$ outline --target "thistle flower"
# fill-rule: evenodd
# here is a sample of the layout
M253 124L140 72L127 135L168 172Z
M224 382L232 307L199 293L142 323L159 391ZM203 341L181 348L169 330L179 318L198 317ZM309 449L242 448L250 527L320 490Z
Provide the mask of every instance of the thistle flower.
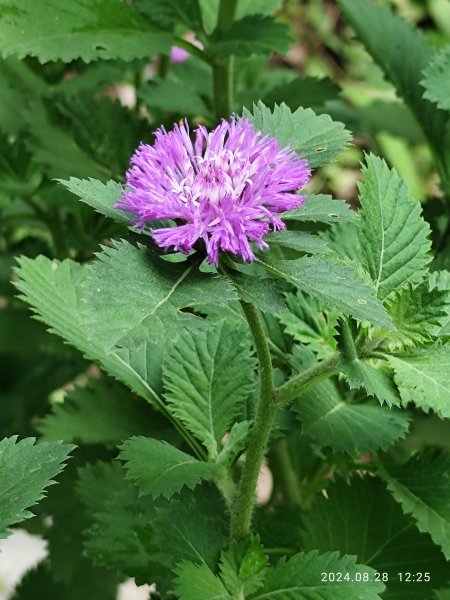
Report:
M224 121L210 133L201 125L195 131L194 142L190 138L187 123L182 122L169 132L161 127L155 134L156 140L152 146L142 142L131 159L131 167L127 172L125 193L117 208L134 214L136 227L144 227L148 221L170 219L176 221L173 227L153 228L151 232L157 245L188 254L199 239L204 241L209 262L218 265L219 251L227 251L240 256L246 261L253 261L256 257L249 242L253 242L261 250L269 245L263 239L268 232L286 228L277 214L300 206L305 198L293 193L306 184L311 175L306 162L290 149L281 147L276 139L255 130L248 118L234 119L230 122Z

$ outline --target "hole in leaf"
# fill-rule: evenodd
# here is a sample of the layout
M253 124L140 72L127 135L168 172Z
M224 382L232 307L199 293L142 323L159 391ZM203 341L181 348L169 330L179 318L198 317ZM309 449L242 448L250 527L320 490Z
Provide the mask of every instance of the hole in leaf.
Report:
M340 218L340 215L334 213L330 213L327 215L331 218Z
M314 150L318 153L320 153L325 151L328 149L325 147L319 147Z
M94 50L97 51L108 51L108 48L102 44L97 43L97 44L94 45Z
M367 301L363 299L358 298L357 301L358 304L362 305L366 305L367 303Z

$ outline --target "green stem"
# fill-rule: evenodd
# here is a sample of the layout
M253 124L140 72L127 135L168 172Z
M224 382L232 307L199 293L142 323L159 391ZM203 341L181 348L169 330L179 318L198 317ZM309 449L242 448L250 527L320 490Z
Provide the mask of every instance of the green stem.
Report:
M277 408L274 399L273 378L271 357L263 324L256 308L251 304L241 301L242 307L252 333L259 362L260 382L260 395L254 423L252 429L239 485L232 509L230 534L232 539L240 539L247 536L250 531L251 520L255 499L256 486L261 467L265 454Z
M225 31L230 28L234 21L238 3L239 0L220 0L218 15L218 28Z
M68 257L69 253L69 249L65 235L63 223L60 212L56 207L49 214L48 226L52 235L55 251L56 255L58 259L62 260Z
M287 403L297 397L311 387L323 380L337 373L340 359L340 353L335 353L327 359L315 364L301 373L293 377L277 389L276 393L277 407L281 406Z
M341 317L339 324L339 334L340 332L342 350L344 358L350 362L354 361L358 358L357 351L353 337L348 318L346 317Z
M276 476L276 481L279 485L283 496L287 503L291 505L302 505L302 499L300 485L297 475L290 456L287 440L284 438L275 443L271 451L271 463L273 466L273 472Z
M166 55L161 55L160 57L158 71L160 78L165 79L167 76L169 72L171 64L170 57Z
M213 87L214 103L215 117L218 122L223 118L227 118L231 115L233 102L233 69L234 57L229 57L225 59L216 59L213 68Z
M213 60L213 90L215 114L216 120L219 121L223 118L228 118L232 112L233 104L233 81L234 59L233 55L226 58L217 57ZM218 19L218 31L225 31L230 28L234 20L238 2L238 0L220 0Z

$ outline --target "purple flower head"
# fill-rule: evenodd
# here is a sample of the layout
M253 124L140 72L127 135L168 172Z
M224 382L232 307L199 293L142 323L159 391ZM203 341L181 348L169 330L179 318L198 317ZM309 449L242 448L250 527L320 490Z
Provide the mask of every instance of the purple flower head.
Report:
M247 118L233 119L229 122L225 120L210 133L201 125L195 130L194 141L190 139L187 123L177 125L168 133L163 127L156 132L156 142L151 146L142 142L131 159L131 167L127 173L125 194L116 207L134 214L136 226L144 227L149 220L174 219L176 226L151 229L155 242L161 247L189 253L198 240L204 240L209 262L218 265L219 251L228 251L248 261L255 260L255 255L250 245L251 240L261 250L269 245L262 239L269 231L282 229L286 227L277 214L300 206L305 198L294 193L308 182L310 175L306 160L301 159L293 150L282 148L276 139L255 130Z

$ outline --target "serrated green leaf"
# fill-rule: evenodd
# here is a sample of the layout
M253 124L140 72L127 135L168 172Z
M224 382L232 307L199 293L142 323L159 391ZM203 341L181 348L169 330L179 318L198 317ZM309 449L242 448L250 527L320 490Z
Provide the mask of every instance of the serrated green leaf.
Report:
M236 298L235 292L224 277L202 273L192 266L185 264L176 264L161 260L157 255L152 256L143 245L135 246L124 240L113 242L112 247L105 247L91 267L84 288L83 296L86 301L86 323L91 327L91 336L97 338L110 347L128 336L132 337L135 344L149 339L156 341L156 331L153 333L158 321L164 324L167 342L178 333L182 325L188 326L200 320L191 314L183 313L179 309L198 304L223 304ZM158 345L163 349L163 338L158 339Z
M134 577L139 585L146 583L150 580L157 583L159 589L164 590L170 580L170 562L167 557L161 550L156 540L152 522L156 515L152 501L148 498L142 498L133 483L123 479L123 470L112 464L104 465L97 464L83 468L80 472L80 479L77 488L92 523L91 527L84 533L86 538L85 545L86 555L97 563L116 570L122 578Z
M246 57L252 54L269 54L275 51L285 55L289 46L289 30L287 25L277 22L271 16L251 15L240 20L234 21L230 27L224 31L216 29L212 36L211 41L207 48L208 54L215 57L218 56L222 57L230 55L242 56Z
M284 103L293 111L300 107L307 108L312 108L321 106L328 101L337 99L339 92L339 87L328 78L317 78L308 76L296 77L293 81L272 88L263 98L263 103L270 108L274 108L274 105Z
M167 506L156 507L156 517L152 522L155 532L155 538L159 543L165 554L171 559L173 567L179 562L189 560L214 568L218 560L220 552L227 544L228 523L224 510L223 502L218 491L213 487L205 485L197 487L194 493L184 490L178 499L172 498Z
M386 482L389 490L395 499L401 506L404 513L412 516L416 522L418 529L430 535L435 544L439 545L446 559L450 559L450 455L442 451L439 455L431 450L420 455L414 456L405 464L398 466L385 464L380 470L380 474Z
M74 446L60 443L34 445L35 438L26 438L17 442L17 436L3 439L0 443L0 538L6 536L8 527L29 518L33 515L28 509L44 497L44 490L50 485L55 483L54 478L61 472L65 465L65 461Z
M450 271L446 270L440 270L438 271L434 271L429 274L430 288L431 289L445 290L450 291Z
M237 19L240 19L246 16L251 15L272 14L282 8L283 0L240 0L237 7L236 16Z
M402 412L393 410L389 412L381 407L370 404L351 404L342 400L338 401L329 385L320 383L313 391L302 395L300 399L295 401L294 408L299 415L303 425L303 432L317 440L324 446L330 446L333 450L350 454L357 453L374 452L387 449L396 441L406 436L409 425L409 417Z
M368 395L377 398L382 405L385 401L390 408L393 405L399 406L401 402L397 389L392 379L392 376L385 371L387 365L386 361L378 362L377 368L358 357L358 350L355 342L358 334L356 323L345 319L341 319L338 325L339 329L338 342L340 353L340 361L339 368L346 376L350 389L363 388Z
M19 259L18 278L17 286L21 293L21 298L31 306L38 319L48 325L51 332L60 336L71 345L81 351L86 358L99 362L105 371L129 387L136 393L159 408L163 407L162 401L156 390L160 382L158 372L154 376L154 346L148 340L140 345L118 348L113 353L102 344L100 338L90 339L90 333L82 312L81 288L86 276L86 269L70 260L60 262L40 256L33 260L23 257Z
M87 151L78 144L71 132L55 123L46 108L43 100L36 100L30 104L24 115L31 135L26 146L33 155L34 159L44 170L49 177L76 175L82 177L91 175L96 178L106 180L111 176L110 168L98 163Z
M232 600L220 578L213 573L206 565L200 565L189 562L183 562L177 568L176 591L180 600Z
M249 15L268 15L272 14L281 8L283 0L240 0L237 5L236 10L236 19L240 20ZM215 28L217 24L219 4L219 0L199 0L204 22L207 30L211 31Z
M129 225L130 221L129 214L113 207L121 199L123 192L122 186L118 183L111 180L106 183L90 178L87 180L83 180L72 177L68 180L56 180L74 194L79 197L81 201L87 204L99 213L125 225Z
M57 0L37 0L33 3L26 0L1 0L0 7L2 37L0 43L0 52L3 57L15 55L19 58L34 56L41 62L60 60L67 62L80 58L87 62L98 59L111 59L132 60L170 51L171 36L153 30L145 19L130 6L119 0L97 0L93 3L88 0L77 0L69 6L64 6Z
M390 407L400 405L400 397L397 389L392 380L392 376L385 372L382 366L375 367L357 358L350 362L341 362L341 369L347 377L349 385L351 389L364 388L368 396L377 398L381 404L385 403Z
M436 103L439 108L450 111L450 45L438 54L433 56L423 72L424 78L421 83L425 89L424 98L432 102Z
M278 281L271 278L257 277L247 273L243 273L234 270L226 271L226 276L236 290L239 297L246 302L254 304L261 312L276 315L280 315L285 309L283 290Z
M78 478L76 485L76 493L87 512L91 515L103 511L105 502L121 487L131 487L131 483L123 483L124 477L124 472L120 465L116 462L97 461L83 466L77 469Z
M138 10L147 16L150 22L165 29L170 30L175 26L181 23L190 29L196 31L202 31L201 16L198 0L137 0L134 4Z
M307 160L310 168L315 168L328 163L349 143L351 136L342 123L336 122L326 115L317 115L310 109L299 108L293 113L286 104L276 105L272 111L260 101L251 112L244 108L244 116L248 117L256 129L278 138L282 147L289 146L301 156Z
M382 69L385 75L395 86L399 94L414 112L417 119L432 138L437 147L441 146L443 142L443 133L447 119L446 113L439 113L433 104L422 98L423 90L420 84L422 77L422 71L427 65L432 55L432 49L426 42L419 30L384 6L379 6L370 0L338 0L338 4L370 54Z
M115 445L133 435L145 435L151 433L154 429L155 416L147 404L133 396L128 389L118 383L102 379L90 381L88 385L83 387L77 387L69 392L62 404L55 404L51 412L39 424L38 429L44 441L52 441L61 440L86 444L96 444Z
M263 584L267 571L268 561L261 544L258 538L252 536L246 540L238 542L232 542L229 549L222 552L219 565L220 576L226 588L234 598L247 597L258 590Z
M176 343L169 351L164 361L163 376L169 411L178 419L205 445L211 458L217 457L220 447L220 442L231 423L241 411L245 399L253 393L256 386L256 378L251 376L256 367L247 338L242 335L242 328L225 320L215 324L204 331L198 332L186 331L180 335Z
M343 200L336 200L327 195L320 194L316 195L308 196L301 208L289 211L283 213L283 220L289 220L309 222L320 222L333 224L337 222L342 223L357 221L360 215L355 211Z
M110 100L105 95L98 97L92 95L79 93L74 95L62 96L50 104L43 99L33 99L24 115L31 135L27 142L27 146L33 154L33 158L50 177L94 177L103 181L116 177L122 177L129 162L129 158L142 136L141 126L137 114L124 107L117 101ZM115 122L115 127L111 128L110 123Z
M47 600L55 598L64 598L64 600L84 600L92 596L97 600L112 600L117 593L119 582L110 571L92 566L86 559L83 564L83 570L75 574L69 585L56 579L53 565L48 561L44 560L34 569L27 571L15 589L11 600Z
M430 231L429 226L422 217L420 203L410 198L406 184L399 178L395 171L389 169L383 160L373 155L368 155L366 159L367 166L363 166L364 183L360 185L361 219L359 223L359 235L362 252L363 265L369 273L374 284L379 298L384 299L394 290L410 282L420 281L431 258L429 254L431 246L428 236Z
M267 234L263 239L271 245L273 244L311 254L325 254L331 252L326 242L317 235L313 235L302 231L295 231L283 230L276 232Z
M319 383L301 395L292 405L302 424L302 431L320 443L324 447L329 446L335 451L351 454L358 453L375 452L380 449L385 450L396 441L404 437L408 431L410 418L406 412L393 409L389 410L383 407L368 403L360 404L353 404L345 400L338 391L333 381L327 380ZM300 372L314 364L314 357L309 350L296 346L290 360L296 372Z
M373 291L351 266L333 258L329 258L325 256L315 256L289 260L259 259L258 262L273 274L289 282L299 289L307 293L328 305L340 309L344 314L385 327L391 328L390 318L379 300L373 295Z
M450 296L450 271L441 270L439 271L435 271L429 274L429 278L430 288L432 290L436 289L440 291L446 291ZM442 327L436 331L436 335L441 336L450 335L450 316L445 319Z
M286 305L289 310L284 311L280 318L280 322L284 325L285 332L301 344L307 345L309 349L313 351L316 356L321 359L328 357L332 352L336 350L336 343L335 339L337 320L340 314L339 310L325 310L323 305L317 300L299 291L295 294L289 293L286 297Z
M217 459L217 463L229 467L244 450L247 442L251 423L248 421L241 421L234 424Z
M396 328L382 344L391 351L410 346L420 345L429 342L438 335L441 328L448 319L450 310L450 294L448 290L430 289L430 281L426 280L417 286L410 284L394 293L388 300L386 306Z
M391 355L387 357L395 373L394 379L400 391L401 398L404 405L412 403L426 412L432 410L443 418L450 418L450 343L443 345L438 344L406 354L398 355Z
M336 552L331 552L319 555L317 551L297 554L288 559L282 558L274 567L269 570L264 586L257 594L253 596L253 600L314 600L318 597L322 600L360 600L363 596L365 600L378 600L385 587L382 582L375 581L375 571L369 566L356 564L355 557L351 556L341 556ZM350 581L323 582L322 573L335 573L340 572L349 574ZM355 581L357 572L362 579L362 573L368 573L369 582Z
M215 464L200 461L165 442L151 438L133 437L126 441L121 447L120 458L126 462L125 468L127 472L127 477L135 481L142 495L150 495L154 498L161 496L168 498L180 491L184 485L192 489L202 480L211 477L218 470Z
M317 549L321 552L338 551L344 554L356 555L358 561L373 568L381 574L387 573L388 579L383 597L387 600L421 600L430 596L431 590L446 583L448 579L448 564L429 536L418 532L412 519L402 514L401 509L386 490L382 482L374 478L367 476L363 478L353 477L349 484L342 480L338 480L327 487L327 497L318 496L307 516L304 520L302 542L305 550ZM408 586L399 580L398 572L429 572L431 581L417 581Z

